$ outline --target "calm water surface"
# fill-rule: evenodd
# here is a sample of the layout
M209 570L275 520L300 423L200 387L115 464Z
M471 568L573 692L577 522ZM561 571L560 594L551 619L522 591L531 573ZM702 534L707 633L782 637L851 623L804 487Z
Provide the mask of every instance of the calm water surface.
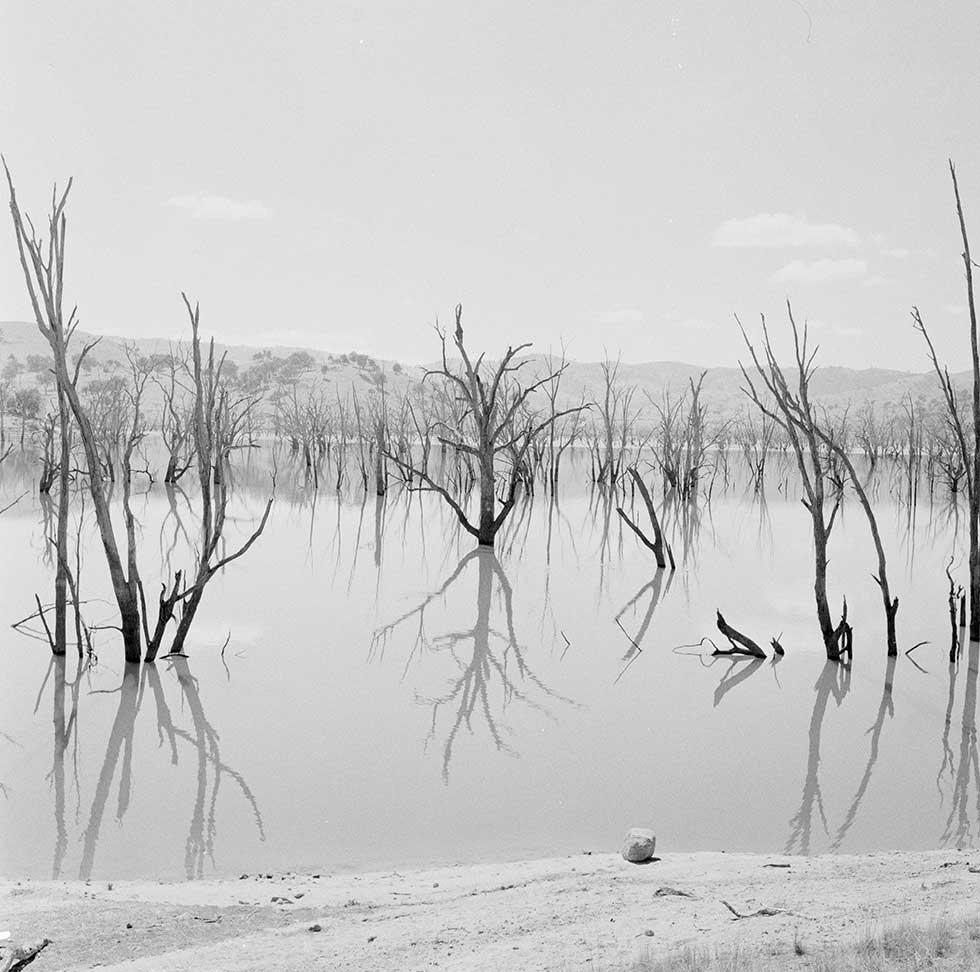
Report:
M810 852L973 846L980 820L976 726L978 647L969 645L958 668L948 666L945 563L954 554L966 574L948 505L920 500L913 523L886 479L879 489L879 507L899 609L900 647L930 641L888 666L868 528L855 501L848 502L832 542L830 576L835 607L846 592L855 633L855 661L849 671L824 662L813 609L809 522L790 474L776 469L764 503L734 481L697 508L668 513L679 569L661 574L609 505L570 467L557 507L541 496L514 521L498 553L477 552L434 497L392 490L386 500L327 491L313 497L281 470L277 505L260 543L209 587L184 659L166 660L127 676L113 632L100 632L98 665L78 676L75 659L55 665L45 644L9 629L52 587L42 511L28 496L0 519L3 690L0 721L0 866L7 877L197 877L259 870L367 868L612 849L629 825L651 824L663 850L707 849ZM168 551L179 566L195 501L155 486L138 499L144 573L154 579ZM690 645L713 632L715 608L761 643L780 633L787 655L780 662L713 659ZM84 589L90 620L113 619L97 539L86 520ZM231 534L245 536L262 510L268 456L242 474ZM6 466L0 494L11 499L24 487L16 466Z

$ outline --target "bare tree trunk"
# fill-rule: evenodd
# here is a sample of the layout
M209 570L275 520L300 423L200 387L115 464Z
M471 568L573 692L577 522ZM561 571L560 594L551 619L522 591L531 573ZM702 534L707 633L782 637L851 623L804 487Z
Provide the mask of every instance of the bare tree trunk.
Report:
M814 589L818 620L828 660L839 661L839 651L827 596L827 537L823 525L822 513L813 517L813 533L815 549L815 578Z
M61 449L59 473L59 491L56 542L57 565L55 583L55 654L62 655L66 654L67 630L68 546L67 542L69 507L70 454L69 414L64 394L59 385L58 397Z
M495 519L495 488L496 488L492 445L482 447L479 458L480 480L480 515L478 529L478 545L493 547L497 530Z

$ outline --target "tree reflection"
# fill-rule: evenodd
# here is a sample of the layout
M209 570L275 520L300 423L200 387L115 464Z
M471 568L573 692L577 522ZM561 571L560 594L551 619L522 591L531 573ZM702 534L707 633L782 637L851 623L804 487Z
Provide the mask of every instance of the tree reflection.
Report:
M951 802L948 817L941 839L943 844L954 843L958 847L971 845L976 836L970 817L969 795L972 784L977 790L977 808L980 813L980 761L978 757L976 717L978 667L980 667L980 642L968 642L967 670L964 687L961 726L958 750L954 755L949 739L958 663L949 666L949 690L945 729L943 738L944 760L940 772L940 781L947 768L951 778Z
M514 755L514 750L505 739L508 729L502 720L503 711L515 701L553 720L551 712L534 694L568 704L575 703L546 686L528 665L515 628L513 590L503 569L492 548L476 548L464 556L445 582L414 608L375 632L371 647L374 657L382 657L389 636L403 623L417 620L417 632L409 661L424 649L449 656L456 669L443 694L436 696L416 695L417 700L431 709L431 724L426 740L426 747L443 731L445 736L442 748L442 777L447 783L457 737L464 728L472 734L476 719L484 721L496 749ZM425 630L425 612L432 602L446 593L475 561L478 569L476 613L473 626L429 638ZM502 617L502 628L492 625L495 606Z
M188 879L203 877L205 860L214 861L217 804L222 781L229 776L239 788L254 817L260 840L265 840L262 818L256 800L243 777L221 760L218 733L207 719L196 679L191 675L186 658L175 656L168 658L177 679L183 704L191 719L189 731L174 724L158 666L151 664L126 666L120 686L110 693L119 696L83 839L79 878L89 880L94 873L97 848L109 800L118 777L115 813L117 824L122 822L130 805L133 791L133 755L136 723L147 689L154 702L159 745L168 747L170 765L179 767L179 743L186 743L196 755L194 766L196 785L184 853L184 870ZM56 830L53 875L59 878L69 841L65 818L65 754L73 734L77 744L77 715L79 674L73 683L66 683L64 675L65 659L55 659L54 708L55 751L53 771ZM65 714L65 686L71 687L72 697L68 718ZM168 814L173 810L172 805L164 808Z
M715 690L713 698L713 707L717 708L727 693L745 681L762 666L764 659L752 657L748 658L735 656L723 658L728 663ZM773 655L771 666L777 664L779 656ZM712 661L722 661L721 657Z
M60 878L68 843L68 835L65 817L66 801L65 763L67 750L73 737L75 741L74 752L74 772L77 791L78 779L78 751L77 718L79 689L82 677L88 666L87 661L81 663L72 682L68 684L66 672L67 663L66 656L52 656L49 674L53 669L53 726L54 732L52 770L49 775L54 791L54 806L56 837L52 868L52 879ZM66 718L66 691L69 687L71 692L70 708Z
M121 822L130 803L132 779L132 749L135 720L138 709L139 664L129 664L125 666L121 685L117 690L119 697L116 714L110 734L89 817L89 822L83 837L83 852L79 873L80 879L89 880L92 875L97 844L104 814L118 764L122 757L116 813L116 822Z
M658 568L652 579L643 585L637 592L620 610L614 617L614 621L629 639L631 645L621 660L626 664L614 681L618 682L643 651L642 644L648 632L654 615L662 597L666 597L669 593L675 574L674 570L668 571L666 588L663 587L664 568ZM649 590L650 599L643 619L635 635L630 636L623 626L621 620L624 614L634 607Z
M816 694L810 720L808 736L808 760L800 807L790 822L790 834L785 847L785 853L810 854L814 814L819 813L825 832L829 833L819 780L820 752L822 727L829 699L833 697L838 706L842 703L850 687L850 666L827 660L815 686Z
M868 733L871 737L869 755L865 770L845 818L839 829L831 846L832 851L839 849L856 816L871 779L878 758L880 741L886 717L894 717L893 686L897 657L889 656L886 661L886 667L882 694L875 721Z

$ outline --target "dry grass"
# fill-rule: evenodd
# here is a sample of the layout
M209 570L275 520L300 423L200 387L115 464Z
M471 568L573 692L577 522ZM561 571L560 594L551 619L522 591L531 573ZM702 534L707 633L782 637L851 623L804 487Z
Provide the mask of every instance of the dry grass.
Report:
M724 950L687 949L667 957L651 958L634 964L632 972L797 972L917 972L922 969L943 972L980 969L980 916L955 921L938 920L922 926L909 923L885 927L854 942L831 949L809 949L804 938L798 935L780 951L764 951L739 948Z

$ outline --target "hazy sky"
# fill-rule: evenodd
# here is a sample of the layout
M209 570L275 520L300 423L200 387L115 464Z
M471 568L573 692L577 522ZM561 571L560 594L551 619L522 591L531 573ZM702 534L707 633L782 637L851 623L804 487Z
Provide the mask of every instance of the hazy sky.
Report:
M363 351L416 362L435 354L431 322L461 300L474 347L530 340L543 350L565 338L573 358L592 359L622 349L624 359L733 364L740 350L732 312L754 322L760 310L782 323L785 297L816 326L827 363L926 368L908 310L917 302L954 367L966 352L962 267L946 159L953 155L980 253L980 15L974 2L759 0L744 2L435 3L231 2L4 0L0 4L0 145L16 177L22 204L39 216L55 179L76 178L70 211L68 289L88 330L147 336L183 333L180 289L201 300L203 325L223 339ZM0 319L27 319L29 311L9 228L0 233Z

